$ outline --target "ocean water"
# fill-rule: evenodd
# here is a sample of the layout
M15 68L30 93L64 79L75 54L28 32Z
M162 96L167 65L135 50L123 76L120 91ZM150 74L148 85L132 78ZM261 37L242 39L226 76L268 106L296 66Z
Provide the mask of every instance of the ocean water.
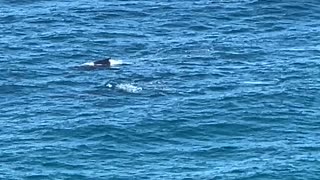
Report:
M142 1L126 0L0 0L0 179L93 179L212 179L216 180L273 179L289 180L298 179L320 179L320 0L200 0L196 1L188 0L173 1L169 0ZM126 63L112 68L81 68L81 64L106 58L107 56Z

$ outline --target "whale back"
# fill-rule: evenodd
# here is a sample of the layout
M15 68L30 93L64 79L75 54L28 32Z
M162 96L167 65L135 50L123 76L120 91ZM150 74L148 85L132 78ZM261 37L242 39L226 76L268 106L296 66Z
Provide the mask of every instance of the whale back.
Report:
M95 61L94 64L96 66L108 66L108 68L111 64L110 63L110 58L107 58L103 60Z

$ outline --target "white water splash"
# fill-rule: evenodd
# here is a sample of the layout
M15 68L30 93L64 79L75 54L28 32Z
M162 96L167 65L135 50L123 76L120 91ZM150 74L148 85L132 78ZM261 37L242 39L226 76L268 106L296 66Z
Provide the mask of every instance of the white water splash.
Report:
M106 84L106 87L110 88L114 88L118 90L124 91L130 93L137 93L143 90L141 89L143 88L130 84L118 84L114 85L110 84Z
M109 62L110 62L110 66L115 66L123 64L123 61L121 60L110 59Z
M88 63L83 63L82 66L94 66L94 62L86 62Z

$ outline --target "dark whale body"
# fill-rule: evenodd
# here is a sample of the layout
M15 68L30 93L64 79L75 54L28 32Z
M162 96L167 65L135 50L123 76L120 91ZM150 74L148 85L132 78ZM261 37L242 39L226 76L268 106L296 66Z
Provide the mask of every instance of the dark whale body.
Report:
M83 70L93 70L106 69L115 70L119 68L115 67L116 66L125 64L129 64L127 63L123 63L122 60L115 60L110 58L106 58L104 59L91 62L84 63L77 67L76 68Z
M93 62L94 67L95 66L104 67L110 67L111 66L110 59L112 58L107 58L105 59Z

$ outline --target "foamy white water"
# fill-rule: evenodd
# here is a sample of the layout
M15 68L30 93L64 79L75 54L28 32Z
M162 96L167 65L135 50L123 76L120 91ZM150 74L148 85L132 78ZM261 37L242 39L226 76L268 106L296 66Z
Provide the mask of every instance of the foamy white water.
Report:
M110 84L106 84L106 87L109 88L114 88L118 90L124 91L130 93L137 93L143 90L141 89L143 88L130 84L127 83L123 84L118 84L114 85Z
M83 63L82 66L94 66L94 62L86 62L88 63Z
M115 66L123 64L123 61L121 60L110 59L109 62L110 62L110 66Z

